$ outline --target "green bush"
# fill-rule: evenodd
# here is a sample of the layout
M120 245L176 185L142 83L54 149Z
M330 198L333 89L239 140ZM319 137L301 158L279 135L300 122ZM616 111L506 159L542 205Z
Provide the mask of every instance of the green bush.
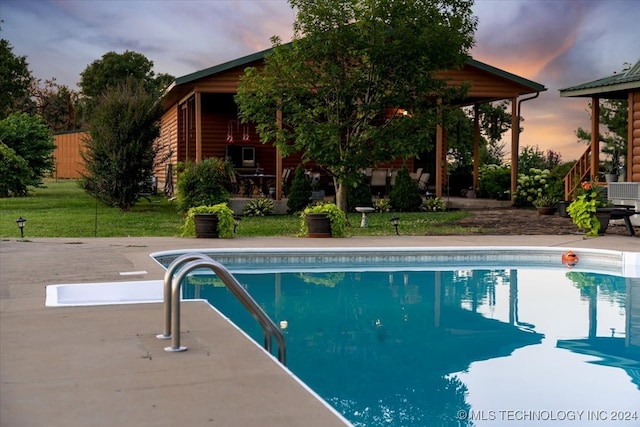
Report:
M130 80L109 88L95 100L89 124L90 137L85 140L85 150L81 153L87 173L84 176L84 186L87 192L109 206L116 206L127 212L136 202L144 187L151 177L159 147L156 140L160 132L158 122L162 111L156 96L148 92L140 81Z
M197 164L191 161L179 164L177 174L177 201L178 209L182 211L188 211L190 208L198 206L208 206L223 203L228 203L231 197L228 189L231 185L231 181L230 177L233 172L231 164L219 158L208 158Z
M243 209L243 215L248 217L252 217L265 216L273 214L275 208L275 204L271 199L267 198L261 198L259 199L253 199L248 202Z
M390 202L394 210L400 212L411 212L418 211L422 203L422 197L417 185L411 178L405 164L399 171L395 179L395 183L389 195Z
M576 161L571 161L569 162L563 163L555 167L551 171L548 186L547 194L552 197L558 200L565 200L564 179L573 166L575 165Z
M427 198L422 204L420 210L428 212L443 212L447 210L447 204L441 199L436 197L434 198Z
M311 184L305 175L305 169L299 164L295 171L288 197L287 204L288 212L291 213L299 212L309 205L312 191Z
M353 186L348 189L347 196L347 201L348 211L352 212L356 210L354 209L359 206L372 207L372 197L371 193L370 188L367 184L363 175L354 184Z
M376 212L385 213L387 213L391 211L392 207L390 201L387 199L379 199L375 201L374 206Z
M16 154L15 151L0 141L0 197L19 196L24 196L28 195L28 187L33 181L32 172L26 160Z
M492 165L484 165L479 168L479 176L477 192L478 192L478 197L487 198L496 198L500 195L510 190L511 174L510 167L490 164Z
M0 141L13 151L13 155L4 150L3 157L16 161L16 156L23 159L31 172L29 174L21 173L20 180L28 186L40 186L44 177L53 171L54 165L53 151L55 147L53 137L49 128L40 116L23 113L14 113L0 121ZM13 195L26 195L24 189L17 188ZM19 161L13 165L23 170L24 163ZM7 179L11 180L11 177L3 177L2 180Z
M528 172L528 174L519 174L514 201L514 205L518 207L532 207L534 201L544 195L548 195L549 185L551 173L548 169L543 170L535 168L531 168Z

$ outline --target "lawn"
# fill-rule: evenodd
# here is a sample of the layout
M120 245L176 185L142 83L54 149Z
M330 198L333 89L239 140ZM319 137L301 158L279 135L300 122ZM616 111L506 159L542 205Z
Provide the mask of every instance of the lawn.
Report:
M45 188L34 188L30 197L0 199L0 238L20 238L20 232L15 221L20 217L25 218L24 239L39 237L109 237L179 236L183 215L177 211L174 204L162 196L152 196L150 202L142 198L128 213L101 204L82 190L76 180L45 181ZM369 228L360 228L361 213L350 213L348 217L351 226L347 228L347 236L376 236L395 235L395 230L390 220L394 216L400 217L399 234L404 235L449 234L467 234L471 230L455 225L455 221L469 215L462 211L434 213L375 213L369 215ZM297 236L300 229L300 221L297 215L275 215L264 217L243 217L238 227L237 236L249 237L264 236Z

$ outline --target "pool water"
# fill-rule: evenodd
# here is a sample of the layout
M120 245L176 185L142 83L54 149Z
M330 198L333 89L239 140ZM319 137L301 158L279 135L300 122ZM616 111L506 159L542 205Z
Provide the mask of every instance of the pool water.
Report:
M640 319L640 303L629 309L630 301L640 301L639 281L611 275L569 271L518 268L514 269L427 271L352 271L255 274L234 274L272 319L283 328L287 342L287 367L356 426L386 426L495 425L500 424L537 425L541 422L581 425L597 421L598 425L640 425L640 337L628 336ZM197 274L184 285L184 298L204 298L261 344L264 338L258 324L215 277Z

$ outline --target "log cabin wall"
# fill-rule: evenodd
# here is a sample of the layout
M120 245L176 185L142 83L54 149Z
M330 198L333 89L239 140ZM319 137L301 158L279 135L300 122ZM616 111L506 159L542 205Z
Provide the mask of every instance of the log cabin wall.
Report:
M164 188L168 178L172 178L168 175L175 171L174 166L177 162L178 144L178 106L174 105L163 114L160 123L160 135L156 142L159 146L160 150L156 158L156 162L153 173L157 177L159 190ZM168 168L171 163L172 167Z
M631 182L640 182L640 91L636 91L629 94L629 136L628 141L629 147L628 166L631 170L627 175Z

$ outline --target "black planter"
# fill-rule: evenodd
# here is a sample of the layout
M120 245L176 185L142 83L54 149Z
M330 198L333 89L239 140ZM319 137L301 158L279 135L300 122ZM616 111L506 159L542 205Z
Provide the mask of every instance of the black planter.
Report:
M309 232L307 237L318 238L325 238L332 237L331 230L331 223L329 218L327 214L323 213L310 213L306 215L306 220Z
M571 217L570 216L567 211L567 209L571 202L569 201L559 201L557 205L558 209L558 213L560 217L567 218Z
M216 214L194 214L195 233L197 238L218 238L218 218Z

